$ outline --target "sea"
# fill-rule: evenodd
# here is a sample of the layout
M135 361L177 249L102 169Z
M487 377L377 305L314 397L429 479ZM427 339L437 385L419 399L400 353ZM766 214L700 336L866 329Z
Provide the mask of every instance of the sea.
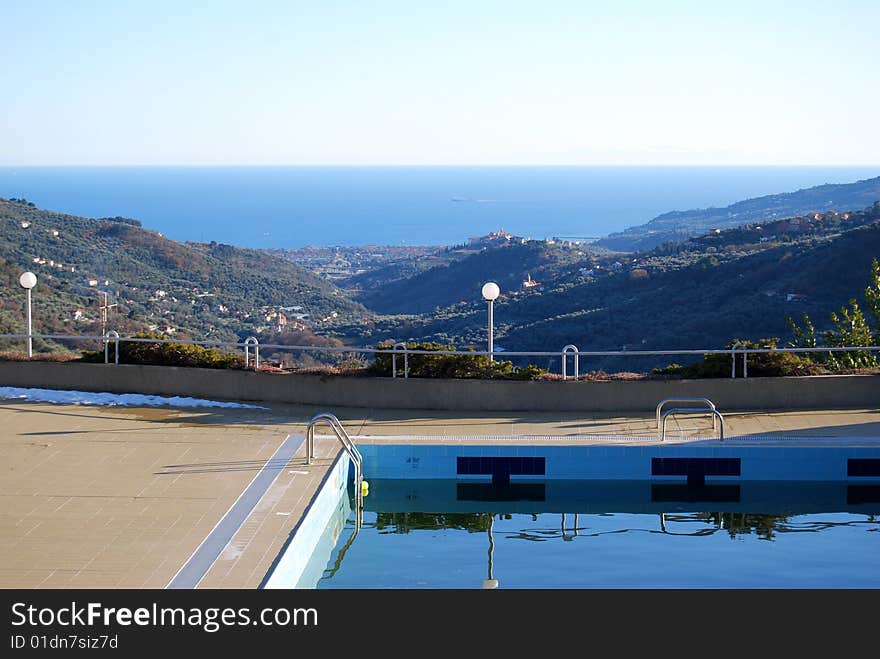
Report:
M664 212L726 205L747 198L790 191L827 183L846 183L880 175L879 167L794 167L520 166L352 167L270 166L16 167L0 166L0 197L26 198L42 208L89 217L126 217L140 220L144 226L176 240L225 243L254 248L296 248L311 245L452 245L501 229L523 237L593 239L645 222Z

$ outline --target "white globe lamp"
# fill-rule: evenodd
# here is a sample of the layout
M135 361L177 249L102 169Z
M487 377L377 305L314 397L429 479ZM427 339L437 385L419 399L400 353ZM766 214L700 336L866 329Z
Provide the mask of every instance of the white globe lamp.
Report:
M27 320L27 352L28 358L32 357L33 350L32 345L32 314L31 309L32 305L31 296L31 290L37 285L37 276L32 272L28 271L21 274L19 281L20 285L26 290L27 310L26 314Z
M493 308L493 304L500 294L500 289L497 283L493 282L488 282L483 285L481 292L484 299L488 304L488 350L490 361L494 361L494 333L493 326L494 320L493 316L494 312Z

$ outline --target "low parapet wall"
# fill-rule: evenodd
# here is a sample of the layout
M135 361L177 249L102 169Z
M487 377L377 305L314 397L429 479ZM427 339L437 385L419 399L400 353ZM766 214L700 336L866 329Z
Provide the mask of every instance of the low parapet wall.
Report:
M154 366L37 362L0 362L0 386L7 386L197 397L236 401L257 401L344 407L473 411L582 411L623 412L652 410L662 398L708 397L723 409L750 410L783 409L828 409L852 407L875 407L880 405L880 375L864 375L684 380L575 381L515 381L412 379L261 373L247 371Z

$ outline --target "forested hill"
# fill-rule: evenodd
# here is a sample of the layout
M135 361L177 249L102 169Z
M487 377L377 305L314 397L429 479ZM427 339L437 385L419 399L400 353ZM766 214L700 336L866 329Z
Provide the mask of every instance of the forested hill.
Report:
M497 282L505 292L520 289L524 280L529 277L539 283L546 277L555 279L560 273L583 261L584 253L580 248L558 244L549 245L543 241L516 242L471 253L463 257L451 258L422 270L415 270L409 277L403 276L377 284L377 277L391 273L400 274L395 263L371 274L373 286L360 292L358 299L375 312L387 314L412 314L429 313L438 307L471 302L484 283L490 279ZM363 285L366 275L353 280Z
M867 285L872 259L880 257L880 203L859 212L817 214L717 232L642 254L619 265L599 271L594 264L588 272L547 281L540 292L508 295L495 304L496 342L509 350L556 350L571 342L586 350L702 348L722 347L733 338L790 337L785 317L809 313L819 331L830 328L829 314L852 298L859 298ZM485 306L473 291L471 304L447 308L429 317L383 318L366 339L431 339L462 345L485 345Z
M200 338L235 338L241 334L255 332L275 321L265 317L282 306L292 315L306 315L305 322L316 329L342 318L351 321L364 317L365 310L336 287L292 263L262 252L223 244L180 243L141 227L139 221L122 218L92 219L42 210L23 200L0 200L0 332L22 331L23 296L17 282L21 271L32 270L40 279L33 298L36 330L72 333L95 333L97 329L99 290L108 291L118 307L111 312L112 328L131 331L149 329Z
M645 251L669 241L678 241L702 234L712 228L728 228L752 222L760 222L833 209L840 211L860 209L869 206L880 199L880 176L847 184L827 184L791 192L760 197L741 201L722 208L708 208L664 213L648 222L608 236L597 242L596 245L623 252Z

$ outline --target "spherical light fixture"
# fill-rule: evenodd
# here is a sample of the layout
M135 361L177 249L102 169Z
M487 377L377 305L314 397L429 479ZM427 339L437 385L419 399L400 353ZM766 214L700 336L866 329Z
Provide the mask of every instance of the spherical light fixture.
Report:
M492 282L487 282L482 288L482 296L485 300L490 302L495 300L499 297L500 293L500 288L496 283Z
M20 277L19 283L22 287L26 289L31 289L35 287L37 283L37 278L35 274L29 271L23 273Z

